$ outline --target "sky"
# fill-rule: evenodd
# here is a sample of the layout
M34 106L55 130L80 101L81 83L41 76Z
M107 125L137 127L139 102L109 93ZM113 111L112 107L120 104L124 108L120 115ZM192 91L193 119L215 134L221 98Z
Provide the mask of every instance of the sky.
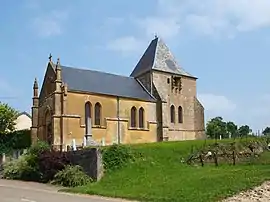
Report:
M21 111L31 112L33 80L37 77L40 87L45 72L49 54L52 54L55 63L59 56L62 65L80 67L129 76L132 70L155 35L163 39L172 52L179 64L187 71L198 78L197 83L198 97L204 106L206 121L216 116L221 116L227 121L233 121L240 125L249 124L253 130L258 130L270 125L270 11L270 0L158 0L136 1L116 0L112 1L104 0L45 0L1 0L0 11L0 100L7 103Z

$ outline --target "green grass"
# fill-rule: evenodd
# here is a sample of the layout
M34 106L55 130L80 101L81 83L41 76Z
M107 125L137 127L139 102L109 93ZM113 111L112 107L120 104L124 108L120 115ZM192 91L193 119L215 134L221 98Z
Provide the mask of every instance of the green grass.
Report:
M252 187L270 179L270 152L263 153L260 158L251 165L245 164L239 164L235 166L225 164L218 167L211 165L207 165L204 167L196 166L189 166L181 162L181 158L186 158L190 153L192 145L197 146L202 146L205 141L187 141L183 142L170 142L136 145L131 147L143 154L143 159L136 162L116 171L106 173L104 177L100 182L81 187L74 188L66 191L78 193L95 194L99 195L132 199L141 201L168 202L176 201L187 202L208 202L215 201Z

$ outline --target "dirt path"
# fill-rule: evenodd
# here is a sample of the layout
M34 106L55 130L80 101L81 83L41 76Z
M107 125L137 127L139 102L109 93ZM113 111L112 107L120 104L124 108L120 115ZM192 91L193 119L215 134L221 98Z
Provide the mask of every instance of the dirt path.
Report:
M251 190L249 190L245 192L243 192L237 195L226 199L221 202L270 202L270 181L263 183L262 185L255 188Z

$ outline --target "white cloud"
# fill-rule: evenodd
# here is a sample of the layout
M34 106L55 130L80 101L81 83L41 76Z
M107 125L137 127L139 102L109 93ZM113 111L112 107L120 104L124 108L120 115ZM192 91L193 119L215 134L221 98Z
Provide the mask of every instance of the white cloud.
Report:
M62 34L63 30L63 26L68 17L68 12L66 11L53 11L48 15L37 17L34 21L34 26L40 36L45 37L53 36Z
M207 94L199 94L198 97L205 109L205 117L207 121L214 117L218 116L222 116L226 121L234 121L239 125L243 125L247 124L255 131L259 129L265 128L266 126L270 126L269 122L270 118L270 104L269 106L270 98L270 94L259 95L247 98L243 97L236 102L242 104L236 104L235 100L230 99L225 96L221 95L216 95L209 93Z
M222 35L230 38L235 34L239 32L244 32L256 30L270 26L270 0L203 0L205 1L197 0L159 0L156 6L156 11L153 15L142 18L139 18L135 20L141 26L142 30L145 30L147 36L156 33L165 39L169 39L178 36L181 32L186 33L190 31L197 34L208 35Z
M149 17L142 20L135 20L137 21L137 25L143 30L144 30L147 37L149 37L153 38L155 34L162 36L162 38L168 39L171 38L176 37L180 32L180 24L175 19L168 17Z
M124 54L125 54L129 52L133 52L140 51L142 48L144 44L138 39L132 36L124 36L126 37L121 37L113 40L108 43L107 48L109 50L118 51Z
M174 19L181 20L181 24L194 31L198 33L210 35L223 33L231 35L232 32L238 32L251 31L270 26L270 1L268 0L208 0L201 1L199 0L182 0L184 1L167 0L167 6L159 9L167 9L167 15ZM159 7L164 5L165 0L161 0L158 5Z
M250 125L256 130L264 128L267 126L270 126L269 119L270 121L270 104L269 106L270 98L270 94L265 94L261 95L257 95L249 98L247 101L243 100L242 102L243 108L237 113L241 115L241 119L243 120L244 119L246 124Z
M270 118L270 104L269 106L270 100L270 94L265 94L261 96L256 98L256 100L254 100L250 108L249 107L250 115L251 113L253 117L263 118L268 117L267 119L267 123Z
M111 48L111 50L118 51L127 51L133 50L140 46L140 44L136 45L136 43L141 43L141 41L147 41L156 34L168 42L173 39L176 43L179 36L195 34L217 38L225 37L230 39L233 38L242 32L248 32L264 28L270 27L270 0L189 0L157 0L152 13L146 16L141 17L131 14L132 17L124 21L118 18L112 18L111 22L124 27L130 26L130 25L138 31L140 37L138 39L138 35L128 36L124 37L121 41L128 41L134 48L130 46L119 46L119 48ZM110 26L112 30L115 29L119 30L120 27ZM115 39L115 44L119 43L120 39ZM110 20L106 22L108 27Z
M233 112L236 108L236 104L225 96L221 95L207 94L200 94L199 93L198 98L202 103L206 111L219 115L223 113Z

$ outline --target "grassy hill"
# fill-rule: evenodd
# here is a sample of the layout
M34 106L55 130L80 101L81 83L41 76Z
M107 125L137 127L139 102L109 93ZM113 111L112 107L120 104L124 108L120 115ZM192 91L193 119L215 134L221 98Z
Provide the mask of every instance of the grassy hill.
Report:
M132 199L141 201L168 202L176 201L187 202L208 202L215 201L234 194L242 190L250 188L266 180L270 179L270 152L265 152L251 165L247 163L234 166L226 164L216 167L212 165L206 165L205 167L195 166L190 166L180 162L182 159L187 157L190 153L192 146L202 146L205 141L185 141L181 142L167 142L148 144L134 145L130 147L143 155L141 159L122 168L115 171L106 173L104 177L100 182L91 184L84 187L78 187L68 191L74 192Z

